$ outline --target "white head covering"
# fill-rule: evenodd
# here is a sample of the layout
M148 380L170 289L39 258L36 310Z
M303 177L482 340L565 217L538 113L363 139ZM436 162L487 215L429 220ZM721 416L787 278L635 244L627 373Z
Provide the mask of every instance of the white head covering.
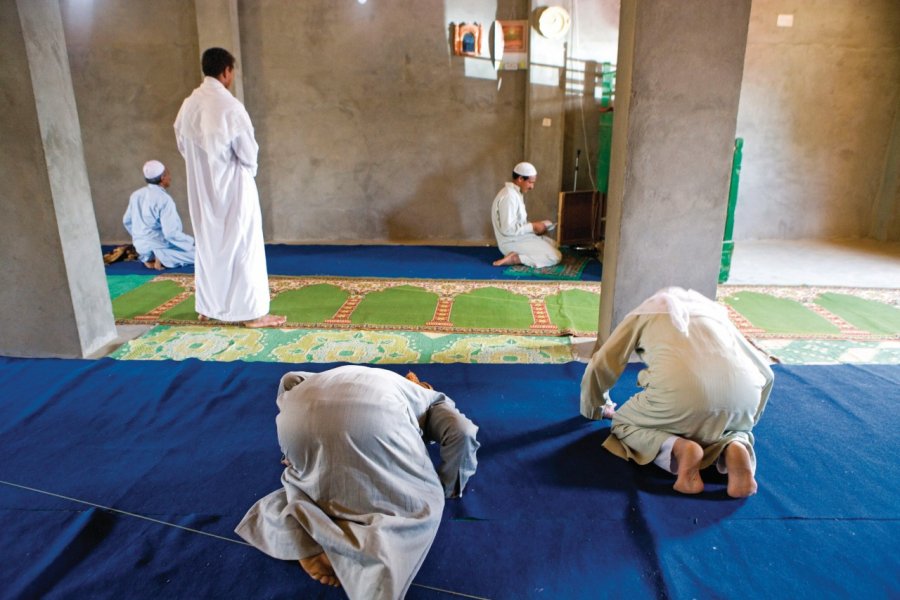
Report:
M723 322L730 322L725 308L716 302L691 289L687 290L679 287L669 287L661 290L646 300L629 314L669 314L675 328L687 336L691 316L704 316L716 319Z
M513 172L521 176L526 177L532 177L537 175L536 169L531 163L525 162L520 162L514 167Z
M149 160L143 166L143 174L145 179L154 179L159 177L165 172L165 166L160 161L154 160Z

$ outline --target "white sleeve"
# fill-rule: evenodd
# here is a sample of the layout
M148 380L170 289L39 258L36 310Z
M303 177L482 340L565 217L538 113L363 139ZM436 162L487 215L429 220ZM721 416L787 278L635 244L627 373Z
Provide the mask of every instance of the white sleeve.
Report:
M510 196L506 193L499 201L497 205L498 221L498 228L504 236L512 237L534 232L533 226L528 221L520 222L517 217L516 204Z

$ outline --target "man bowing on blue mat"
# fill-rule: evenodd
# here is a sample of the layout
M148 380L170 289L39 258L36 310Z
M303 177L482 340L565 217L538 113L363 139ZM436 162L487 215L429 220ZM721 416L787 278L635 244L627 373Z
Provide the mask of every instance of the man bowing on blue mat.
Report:
M330 586L342 586L351 599L395 600L404 596L429 551L440 523L445 497L459 497L476 469L477 427L457 409L451 399L419 381L412 372L405 378L388 370L351 365L316 373L289 372L282 378L277 400L279 410L276 426L285 466L281 479L283 487L256 502L235 530L243 539L274 558L299 561L302 568L316 581ZM425 444L432 441L440 444L441 465L435 470Z
M758 353L732 324L724 307L692 290L670 287L659 291L626 316L609 338L593 356L582 378L580 407L582 416L593 419L612 417L611 434L603 444L613 454L643 465L652 462L677 476L674 489L682 493L697 494L705 488L699 471L715 463L719 471L728 475L727 494L736 498L747 497L757 492L753 429L763 412L773 384L774 376L766 360ZM633 351L648 368L639 372L637 382L644 390L633 396L618 410L613 412L609 391L624 370Z

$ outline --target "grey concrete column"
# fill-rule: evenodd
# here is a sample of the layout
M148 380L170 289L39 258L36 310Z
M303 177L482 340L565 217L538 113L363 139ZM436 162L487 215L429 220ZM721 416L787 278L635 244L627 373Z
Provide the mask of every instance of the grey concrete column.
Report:
M529 219L533 221L544 219L556 220L559 194L562 188L562 173L564 144L565 102L563 75L565 64L565 49L564 40L547 40L534 27L535 14L541 7L555 4L551 1L534 0L530 3L529 24L529 65L524 136L524 155L522 159L533 163L538 171L538 183L527 197Z
M871 236L880 241L897 241L900 228L900 178L897 173L900 168L900 107L894 117L891 136L886 155L883 175L875 201L873 211L873 221L871 227Z
M660 288L674 285L699 291L710 298L715 298L726 214L729 179L750 11L750 0L623 0L621 6L616 99L599 328L601 341L641 301Z
M243 67L241 54L237 7L237 0L195 0L195 9L197 21L198 44L201 55L207 49L211 47L219 47L227 49L236 59L235 77L231 88L236 98L244 103L242 71Z
M0 353L8 355L77 357L90 354L117 337L100 249L100 242L92 203L58 0L1 0L0 5L0 40L5 50L0 89L16 91L5 96L8 104L0 114L0 175L4 188L4 215L0 222L0 307Z

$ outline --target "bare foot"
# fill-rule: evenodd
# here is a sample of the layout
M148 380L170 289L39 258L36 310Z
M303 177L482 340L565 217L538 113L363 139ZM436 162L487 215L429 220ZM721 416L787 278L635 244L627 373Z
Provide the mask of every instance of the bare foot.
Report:
M326 554L323 552L313 556L299 560L300 565L310 577L322 584L334 587L340 587L340 583L333 568L331 563Z
M748 450L744 444L739 442L732 442L725 450L725 459L728 475L727 494L734 498L743 498L751 496L757 492L758 486L754 475L752 461Z
M520 259L517 253L513 252L504 257L493 262L493 266L498 266L517 265L522 264Z
M158 258L155 258L151 261L145 262L144 264L148 269L152 269L160 271L164 270L164 265L160 262Z
M199 313L198 314L197 320L201 322L207 322L212 320L211 318Z
M286 317L284 316L268 314L253 320L244 322L242 326L249 328L259 328L278 327L286 323Z
M673 487L676 491L686 494L697 494L703 492L704 486L699 470L699 465L703 457L703 449L695 442L679 437L674 443L672 451L677 462L677 478Z

